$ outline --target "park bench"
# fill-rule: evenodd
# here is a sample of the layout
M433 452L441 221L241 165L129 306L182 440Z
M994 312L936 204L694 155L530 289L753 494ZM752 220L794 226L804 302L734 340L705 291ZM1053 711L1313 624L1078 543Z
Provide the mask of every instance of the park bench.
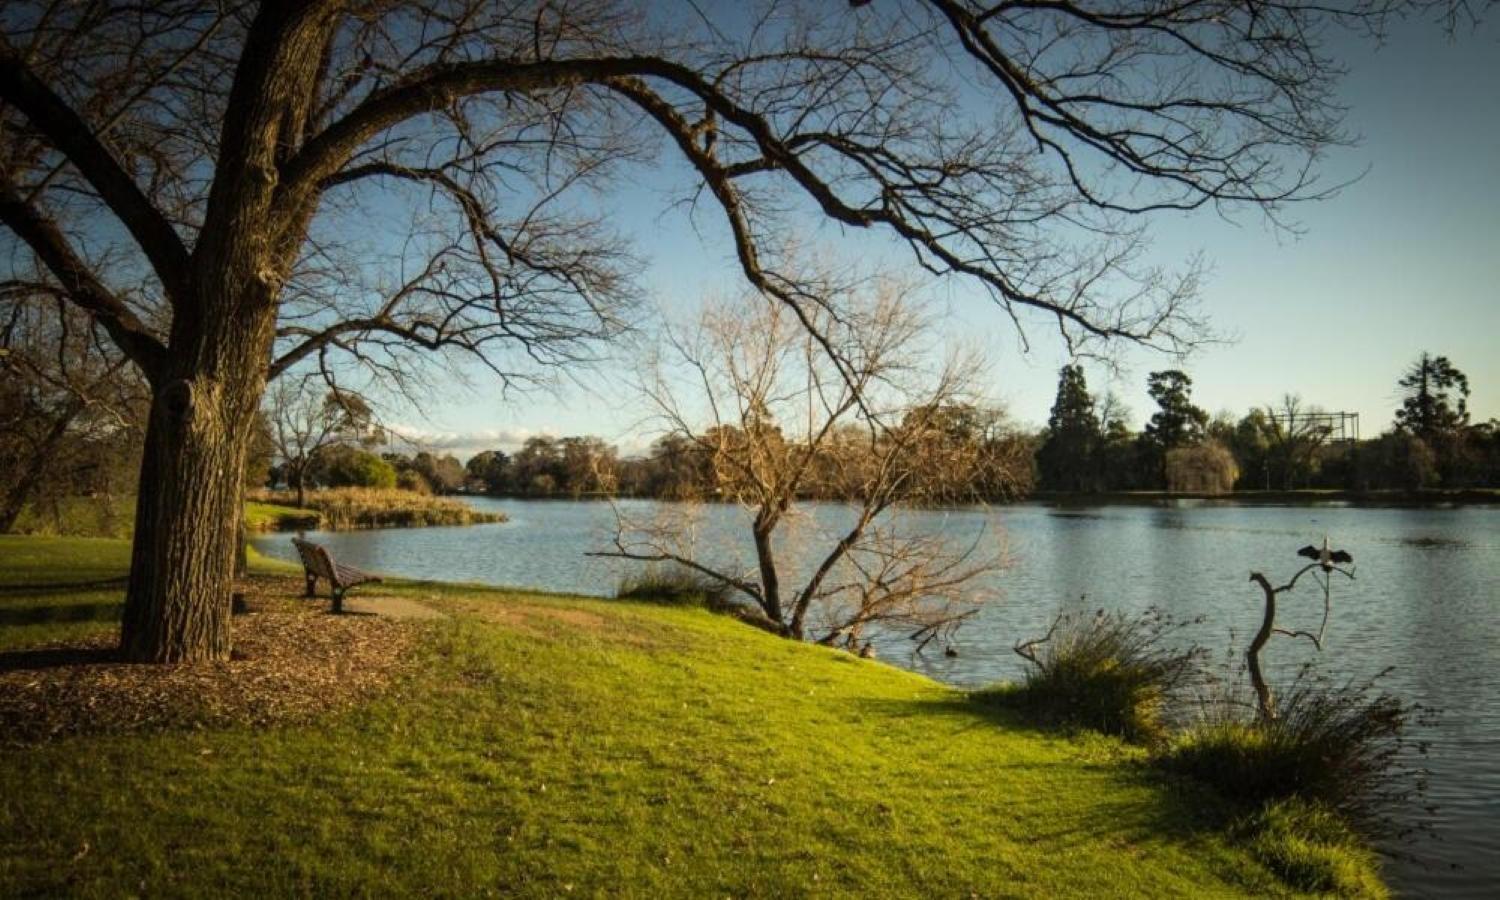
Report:
M329 582L333 613L343 613L342 603L344 595L349 589L361 584L381 582L381 578L351 567L336 562L325 547L294 537L293 542L297 549L303 565L306 578L306 597L316 597L315 585L318 578L322 578Z

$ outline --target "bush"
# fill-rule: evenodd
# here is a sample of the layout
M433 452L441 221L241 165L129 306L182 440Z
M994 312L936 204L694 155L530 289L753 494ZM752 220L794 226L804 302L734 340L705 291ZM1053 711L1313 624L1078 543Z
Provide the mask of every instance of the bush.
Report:
M1232 454L1221 443L1209 441L1199 445L1170 450L1166 455L1166 474L1168 491L1176 493L1226 494L1231 492L1239 474L1238 467Z
M315 455L312 475L324 486L336 488L348 487L384 490L395 489L397 481L396 470L389 462L370 452L347 446L325 447Z
M637 573L627 576L620 581L615 594L616 598L674 605L699 605L713 607L723 606L727 600L727 591L723 585L703 575L678 567L647 566Z
M433 493L431 487L421 473L413 469L407 468L399 471L396 486L397 490L409 491L424 495L429 495Z
M1370 684L1331 685L1304 672L1277 699L1277 719L1259 720L1250 704L1218 704L1202 722L1179 737L1158 759L1162 767L1207 783L1234 805L1256 812L1277 801L1295 799L1324 808L1368 834L1389 833L1391 822L1385 810L1425 790L1425 771L1413 764L1407 752L1406 723L1418 710L1389 694L1375 692Z
M1090 729L1140 742L1158 742L1166 737L1168 702L1187 682L1202 651L1198 649L1176 650L1166 646L1165 638L1181 627L1154 608L1137 617L1100 611L1092 616L1059 615L1045 637L1018 645L1015 651L1028 661L1031 667L1021 685L1004 685L975 692L976 700L1017 709L1043 724Z

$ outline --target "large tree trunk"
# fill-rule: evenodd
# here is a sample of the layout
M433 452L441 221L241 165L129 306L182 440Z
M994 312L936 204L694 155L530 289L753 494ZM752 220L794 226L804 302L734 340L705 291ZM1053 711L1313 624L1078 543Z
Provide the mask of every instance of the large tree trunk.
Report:
M288 199L286 209L274 210L280 162L297 144L313 97L320 52L338 7L332 4L276 3L261 6L241 55L229 101L235 113L225 118L220 153L199 236L192 253L192 271L185 294L176 301L165 370L153 374L154 403L143 459L132 564L120 645L128 659L159 662L227 659L230 651L231 592L244 463L253 419L263 392L274 334L277 299L315 207L312 193Z
M785 627L779 588L779 576L774 557L772 538L775 528L776 520L758 516L752 527L759 569L762 592L761 602L765 615L780 626ZM801 639L800 633L793 637Z
M205 376L175 380L157 390L146 438L137 503L134 546L120 646L128 659L146 662L172 662L227 659L230 652L230 601L240 510L240 483L245 454L246 406L252 411L258 396Z

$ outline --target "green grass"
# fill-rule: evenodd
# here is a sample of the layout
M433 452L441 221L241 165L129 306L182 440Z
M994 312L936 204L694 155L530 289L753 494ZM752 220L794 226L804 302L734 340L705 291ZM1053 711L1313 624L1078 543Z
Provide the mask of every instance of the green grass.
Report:
M315 530L320 526L321 515L317 510L299 508L266 502L246 501L244 515L247 529L253 531L286 531Z
M114 495L90 497L79 496L63 497L24 507L12 529L15 534L129 538L133 530L135 495Z
M923 677L829 649L789 643L696 607L561 597L454 585L403 583L380 588L426 600L454 616L428 630L414 674L385 698L313 725L69 738L35 746L0 746L0 884L19 894L198 896L315 894L733 896L1261 896L1291 893L1264 855L1234 842L1211 795L1154 773L1141 752L1112 739L1039 732ZM128 554L121 542L0 538L0 584L60 583L89 574L119 574ZM0 610L90 603L64 590L0 595ZM4 624L0 647L37 638L33 625Z
M0 651L79 636L111 627L118 623L124 590L124 576L129 564L130 546L126 541L109 539L0 535Z

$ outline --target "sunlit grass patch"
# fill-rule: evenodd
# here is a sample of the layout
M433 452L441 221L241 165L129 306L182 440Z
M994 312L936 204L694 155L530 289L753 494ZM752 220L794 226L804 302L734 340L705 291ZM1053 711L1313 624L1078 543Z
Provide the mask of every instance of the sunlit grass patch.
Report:
M579 598L467 586L396 582L383 589L434 604L452 618L424 626L406 677L378 696L303 724L219 725L74 737L0 751L0 884L23 895L272 895L737 896L1258 896L1296 894L1272 868L1221 831L1215 799L1194 787L1174 787L1139 761L1144 752L1098 734L1077 738L982 719L965 694L889 665L765 634L694 606ZM129 548L118 544L117 574Z
M246 526L250 531L285 531L314 530L320 527L321 514L315 510L255 501L246 501L244 515Z

